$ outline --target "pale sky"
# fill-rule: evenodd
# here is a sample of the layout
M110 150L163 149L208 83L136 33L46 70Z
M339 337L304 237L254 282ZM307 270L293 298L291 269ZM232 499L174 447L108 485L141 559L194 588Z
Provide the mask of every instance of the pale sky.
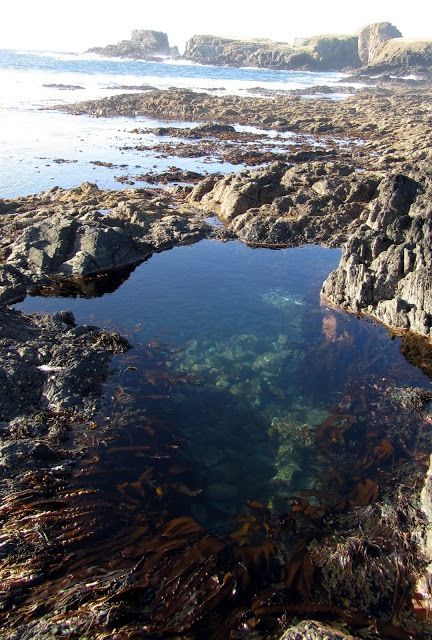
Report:
M0 48L70 51L82 51L92 46L100 46L128 38L132 29L139 28L167 31L171 44L183 45L187 38L197 33L243 37L262 37L289 42L298 36L307 36L328 33L353 33L366 24L379 21L389 21L396 25L407 38L432 38L432 0L364 0L357 2L342 0L219 0L210 3L202 0L2 0L0 15Z

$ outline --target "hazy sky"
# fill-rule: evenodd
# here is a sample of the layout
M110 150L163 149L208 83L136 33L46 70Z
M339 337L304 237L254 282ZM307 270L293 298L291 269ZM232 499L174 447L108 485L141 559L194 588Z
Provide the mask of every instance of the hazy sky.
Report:
M187 38L196 33L250 37L265 37L282 41L292 41L295 37L327 33L352 33L365 24L386 20L393 22L407 38L432 38L432 0L364 0L355 3L345 0L218 0L211 2L200 0L3 0L0 15L0 48L33 48L41 50L76 51L125 39L135 27L167 31L171 43L182 46Z

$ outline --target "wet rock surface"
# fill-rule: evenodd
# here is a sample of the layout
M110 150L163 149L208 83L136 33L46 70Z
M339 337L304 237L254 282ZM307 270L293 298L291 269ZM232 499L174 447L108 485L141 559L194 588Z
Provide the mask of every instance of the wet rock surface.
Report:
M100 115L139 114L212 123L188 130L188 137L216 135L226 143L240 143L242 136L254 135L222 128L235 122L283 132L292 131L299 135L314 135L321 147L307 147L293 154L287 146L268 156L258 153L256 161L280 160L280 165L269 165L257 171L242 172L225 177L209 176L196 186L189 197L190 204L204 211L217 213L224 220L228 231L245 242L272 246L291 245L301 242L323 242L336 247L349 240L339 274L328 279L324 291L326 297L353 310L370 313L390 326L410 329L429 336L429 277L426 266L428 239L420 240L428 228L430 215L427 195L423 197L419 191L429 190L432 135L428 123L432 120L431 94L429 86L414 89L403 84L396 87L384 86L363 90L341 102L325 102L321 100L304 100L296 96L277 96L273 100L232 96L219 97L179 90L169 92L151 91L141 96L123 96L67 107L70 112ZM386 188L398 174L421 185L410 213L402 200L393 197L391 188ZM357 253L355 247L374 242L371 257L362 257L352 274L353 282L347 277L349 255ZM181 142L175 153L194 154L194 146ZM371 294L371 276L377 269L379 281ZM176 137L181 134L174 128L166 128L161 133ZM236 158L253 164L250 150L248 158L236 151ZM392 215L382 214L379 224L371 221L381 211L393 211ZM205 140L209 154L216 143ZM413 224L411 232L401 227ZM261 144L259 136L254 144ZM416 245L420 241L418 257Z
M352 640L359 636L354 636L341 630L338 630L322 623L314 621L307 621L291 627L281 636L280 640Z
M74 189L55 189L33 196L1 201L2 212L0 223L3 237L1 247L3 259L0 269L0 301L8 302L22 296L31 285L47 284L47 276L56 274L65 277L79 277L117 269L140 262L154 251L169 248L175 245L194 242L202 238L212 230L192 212L182 212L179 200L157 191L127 190L118 192L100 191L96 185L85 183Z
M160 127L153 129L134 129L130 131L140 137L138 144L121 147L122 150L151 152L158 158L175 157L200 159L205 163L221 162L235 165L256 166L267 164L278 160L284 162L302 162L308 159L341 156L343 152L337 142L329 138L323 139L318 142L310 136L303 134L291 134L286 135L266 132L262 130L250 131L239 130L232 126L210 123L189 128L171 127ZM162 142L155 143L149 142L148 133L162 138ZM185 182L196 182L193 175L186 176L188 172L184 171ZM169 175L161 173L161 182L166 182ZM135 176L131 180L139 181L141 177ZM166 142L164 138L172 139Z
M50 446L61 441L73 423L88 420L96 413L101 395L102 384L107 376L112 355L124 352L128 347L127 341L117 334L107 332L91 326L76 326L72 313L62 312L51 315L25 315L18 311L2 307L0 311L0 381L2 388L0 399L1 444L0 449L0 472L15 472L17 467L26 466L32 468L33 460L54 460L58 457Z
M419 509L418 495L430 450L430 394L421 389L393 388L383 377L367 379L368 388L346 388L338 406L300 422L301 397L287 414L271 412L271 432L258 439L246 411L241 432L230 452L217 446L220 432L233 430L229 419L206 432L210 406L197 381L206 371L219 393L245 400L249 409L272 392L275 403L288 399L286 378L281 370L284 358L292 364L297 347L288 350L283 334L257 354L252 350L253 335L223 341L203 359L192 340L177 356L176 363L164 369L168 349L151 341L143 352L146 406L135 409L130 390L120 386L113 394L121 408L115 446L101 445L95 414L112 355L128 348L120 337L92 327L76 327L70 313L31 317L4 308L0 310L0 381L6 392L0 399L1 516L6 524L0 540L1 614L5 611L4 638L106 637L174 636L192 640L218 623L221 637L272 638L323 640L429 637L423 625L426 598L414 588L427 563L420 552L427 524ZM124 112L212 122L190 135L241 142L232 121L280 130L340 136L333 160L298 155L253 171L208 176L193 189L102 191L90 184L0 202L2 300L23 296L32 287L59 284L66 292L72 278L118 269L118 283L126 276L119 268L133 265L151 252L195 240L214 233L203 221L206 214L218 213L225 225L219 237L237 237L248 243L279 247L318 241L335 247L347 242L340 268L327 281L323 291L338 304L374 315L388 324L430 335L430 191L430 90L386 89L364 91L340 104L284 96L272 101L201 95L186 91L154 92L71 107L73 112L113 115ZM202 502L178 516L177 506L200 496L232 521L237 501L246 496L237 475L257 448L264 451L268 438L275 439L279 511L249 500L234 529L217 536L201 527ZM159 406L153 417L147 408L161 401L176 413L177 402L197 384L194 419L188 417L184 440L160 418ZM294 495L281 492L304 466L308 449L317 478L312 488ZM432 372L429 342L406 339L401 342L407 358ZM323 333L332 346L328 371L337 371L340 345L350 336L338 335L336 317L323 321ZM206 460L206 477L199 487L189 481L187 466L191 458ZM267 304L295 309L303 303L274 290L265 297ZM59 449L78 434L86 458L77 470L72 461L80 455L77 446ZM338 620L338 628L311 621L296 624L299 617ZM99 293L94 281L83 285L89 296ZM252 375L242 379L242 368L249 362ZM246 489L261 479L252 473ZM430 517L430 495L422 503ZM301 374L311 376L306 358ZM108 472L109 488L100 481ZM307 357L317 360L314 349Z
M272 101L265 98L230 96L218 96L181 89L166 91L155 90L137 95L127 94L94 101L83 102L59 108L73 114L87 114L106 117L139 115L159 118L163 120L178 120L227 124L239 124L259 127L266 130L312 134L319 139L332 136L342 141L347 141L351 151L358 158L361 167L367 162L371 165L389 167L430 149L431 137L429 123L432 116L430 87L389 86L363 89L344 101L304 100L297 96L276 96ZM360 148L353 143L361 139L365 145ZM421 113L421 118L414 115Z

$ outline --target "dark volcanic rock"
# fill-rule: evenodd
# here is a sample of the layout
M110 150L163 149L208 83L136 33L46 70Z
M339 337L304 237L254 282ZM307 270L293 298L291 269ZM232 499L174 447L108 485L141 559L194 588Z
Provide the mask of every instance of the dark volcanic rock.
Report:
M378 196L367 219L347 242L339 268L329 276L323 287L323 295L331 301L354 311L366 313L395 328L408 329L430 337L432 322L432 274L431 270L432 250L432 211L431 200L432 186L430 178L421 174L422 185L416 180L417 175L396 174L381 183Z
M102 382L107 374L110 353L120 353L126 349L128 343L119 336L102 331L94 327L76 327L72 314L63 312L52 315L28 315L6 308L0 308L0 382L2 389L0 396L0 421L9 421L43 410L77 412L83 416L92 416L96 410Z
M177 47L170 47L167 34L163 32L148 30L134 30L131 35L131 39L121 41L116 44L107 45L106 47L95 47L88 50L87 53L97 53L100 55L114 57L127 57L139 59L145 59L152 56L170 56L177 57L179 54Z
M37 223L26 229L18 239L11 245L8 263L22 269L37 273L53 273L89 275L136 262L142 259L149 247L141 245L119 228L107 226L102 221L82 223L72 217L54 215L50 219Z
M393 38L399 38L403 36L395 26L388 22L377 23L371 24L361 29L358 34L358 52L362 65L368 65L374 62L374 59L380 51L383 45L389 40Z

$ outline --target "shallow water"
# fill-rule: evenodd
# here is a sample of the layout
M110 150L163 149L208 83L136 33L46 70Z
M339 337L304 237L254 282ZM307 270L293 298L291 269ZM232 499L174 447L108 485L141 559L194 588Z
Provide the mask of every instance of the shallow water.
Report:
M143 411L149 419L154 415L173 427L182 444L188 469L186 486L169 508L174 515L191 515L201 523L218 531L228 531L248 500L259 500L283 510L293 492L315 488L322 473L322 451L317 450L312 433L339 404L346 401L354 389L399 388L407 384L430 388L429 380L401 357L399 339L391 339L383 327L320 305L319 294L322 282L339 261L340 251L311 246L281 250L253 249L236 242L203 241L193 246L176 248L154 256L134 270L122 284L110 282L96 290L90 280L84 287L83 297L67 298L28 297L19 307L26 312L71 309L79 322L101 325L127 333L135 348L117 362L117 371L107 393L105 412L113 399L118 410ZM111 471L107 481L122 486L145 473L147 462L133 453L121 453L105 457L105 472ZM130 431L118 437L129 452L139 445L139 429L131 413Z
M187 64L174 64L171 60L160 63L102 58L95 56L0 50L0 81L2 88L0 99L0 198L9 198L49 189L55 186L67 188L89 180L106 189L125 188L116 178L151 172L162 172L172 165L184 170L227 173L245 168L240 164L234 165L213 157L188 158L154 152L151 148L161 142L181 142L150 134L137 136L130 131L135 128L153 128L167 123L145 118L91 118L43 110L50 107L125 93L119 86L151 86L163 89L178 87L221 94L234 93L245 95L251 88L288 89L307 87L315 84L336 85L344 74L277 71L261 69L235 69ZM293 151L296 144L313 143L312 137L286 133L279 147L272 139L272 131L262 145L272 144L274 152ZM188 127L197 123L171 122L171 126ZM114 167L95 166L95 161L114 163ZM150 146L150 150L138 151L132 147L143 144ZM147 183L137 180L136 187L146 187ZM74 90L66 87L71 85L82 87ZM64 85L61 88L45 85ZM238 126L239 131L249 130Z
M204 173L211 172L228 173L245 167L215 160L211 163L205 158L185 158L173 156L156 157L152 149L141 151L131 148L126 151L121 147L145 144L151 147L162 141L169 142L169 138L161 138L150 133L139 137L130 131L135 128L154 128L167 123L147 118L112 118L96 119L86 116L72 116L60 113L25 111L18 116L14 112L0 113L3 128L0 143L0 198L11 198L59 186L65 188L75 187L85 181L93 182L103 189L119 189L124 188L117 178L125 175L132 176L152 171L163 172L173 165L182 169ZM110 162L114 167L98 166L94 162ZM147 187L148 183L141 181L135 183L135 187ZM175 122L174 126L187 126L191 123Z

